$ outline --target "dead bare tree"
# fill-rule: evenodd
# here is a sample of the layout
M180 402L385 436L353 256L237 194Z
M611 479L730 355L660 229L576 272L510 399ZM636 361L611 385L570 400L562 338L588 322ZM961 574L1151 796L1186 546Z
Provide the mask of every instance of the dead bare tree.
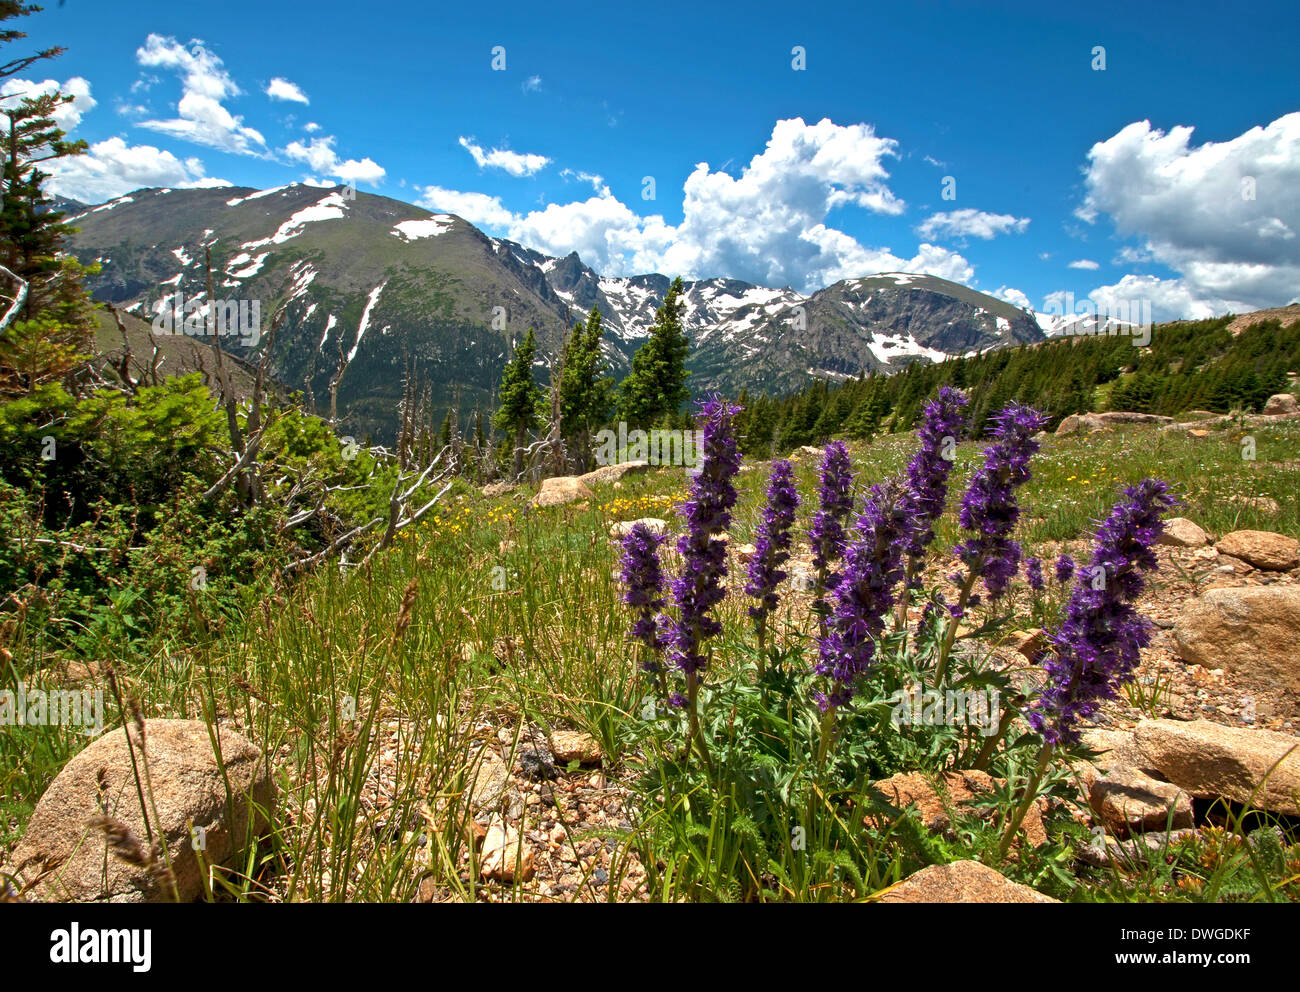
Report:
M408 488L402 487L411 478L399 469L390 498L386 528L380 540L361 562L363 566L369 562L375 554L391 545L393 539L401 529L417 522L440 501L452 485L450 481L419 509L413 512L409 510L408 503L443 460L451 448L447 447L441 450ZM451 465L444 463L442 469L431 480L432 485L441 482L452 474Z
M384 525L383 533L358 564L365 566L377 553L389 547L400 532L418 522L439 503L452 486L450 467L447 462L448 448L443 448L418 475L399 469L390 494L387 513L339 534L331 540L320 550L289 563L283 571L288 574L310 568L336 555L340 555L340 567L347 566L346 554L359 540L380 525ZM298 526L323 512L324 494L356 487L326 487L315 505L287 518L279 530ZM436 485L441 482L446 483L418 508L412 509L412 501L426 485ZM371 450L393 457L380 449Z
M220 395L219 401L226 414L227 426L232 450L235 454L237 463L244 461L246 443L238 422L238 405L232 377L225 367L219 333L212 333L212 348L215 359L215 375ZM212 314L212 327L215 332L215 312L213 308L214 296L210 246L204 246L206 277L206 298L203 316L205 320ZM236 478L237 488L243 501L249 505L254 499L247 476L241 473Z
M113 319L121 337L123 345L123 351L119 362L115 367L120 377L133 396L139 393L139 381L133 378L131 373L132 349L127 331L118 309L110 303L105 305Z
M412 435L414 388L412 378L412 370L409 354L404 354L404 368L403 397L399 409L399 424L397 450L399 467L405 469L409 464Z
M16 288L10 303L4 314L0 319L0 334L6 329L23 307L26 301L29 290L28 282L4 266L0 266L0 276Z

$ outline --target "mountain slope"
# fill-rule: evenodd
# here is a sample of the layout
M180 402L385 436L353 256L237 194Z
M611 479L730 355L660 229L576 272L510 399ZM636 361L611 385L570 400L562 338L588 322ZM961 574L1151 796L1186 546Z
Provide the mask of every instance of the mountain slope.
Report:
M615 375L622 376L650 328L671 281L661 274L603 278L574 254L557 259L507 240L489 237L461 218L341 187L293 184L264 191L239 188L141 190L69 218L80 230L72 247L83 262L99 261L103 270L90 284L95 295L147 317L192 300L206 305L205 251L211 252L214 296L220 301L258 301L263 333L281 305L286 318L271 346L275 375L292 388L309 389L319 408L327 409L329 384L344 357L349 361L339 388L339 406L354 430L390 435L408 361L432 387L435 405L487 409L512 345L530 325L537 329L540 355L556 355L567 328L597 305L606 319L606 354ZM684 321L692 345L691 386L696 396L713 390L775 392L798 388L814 376L836 380L868 371L892 372L912 362L939 360L1044 337L1031 316L1001 301L940 278L912 274L887 274L836 283L809 296L722 278L685 282ZM253 351L255 342L229 338L231 351Z
M555 348L565 327L563 303L532 270L499 256L497 245L467 222L380 197L297 185L261 192L234 188L177 191L145 190L77 216L76 251L83 261L100 260L103 272L91 283L95 295L148 315L175 304L178 292L184 300L206 300L205 248L211 255L216 299L259 301L263 333L282 304L287 313L272 346L276 376L293 388L309 387L320 405L327 406L329 382L344 355L350 360L339 390L339 403L357 429L385 435L393 423L408 355L439 396L449 401L459 388L462 410L488 406L513 338L535 325L544 348ZM232 338L231 350L249 350Z

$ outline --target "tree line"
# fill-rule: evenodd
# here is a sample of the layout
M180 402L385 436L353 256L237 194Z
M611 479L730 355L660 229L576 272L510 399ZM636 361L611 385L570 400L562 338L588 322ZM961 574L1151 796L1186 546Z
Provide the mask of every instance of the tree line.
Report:
M736 399L742 408L736 422L743 452L752 457L770 457L835 437L863 439L913 428L928 398L944 385L970 392L972 430L981 431L990 414L1014 400L1048 412L1052 429L1068 415L1092 411L1119 410L1174 416L1196 410L1217 413L1260 410L1270 396L1288 388L1288 374L1300 370L1300 320L1286 326L1272 318L1233 335L1230 315L1206 320L1172 322L1154 327L1149 345L1139 348L1134 337L1123 333L1077 335L933 363L917 361L890 375L866 373L834 383L818 378L795 392L776 396L744 388ZM600 353L601 317L597 308L573 328L552 378L551 392L558 392L557 417L551 418L548 394L533 379L537 347L531 329L505 370L495 424L511 436L501 449L526 453L525 437L557 420L559 434L576 467L584 467L594 432L621 419L631 428L681 425L688 393L686 365L690 346L681 326L681 279L676 280L659 309L648 341L635 353L629 375L616 388Z

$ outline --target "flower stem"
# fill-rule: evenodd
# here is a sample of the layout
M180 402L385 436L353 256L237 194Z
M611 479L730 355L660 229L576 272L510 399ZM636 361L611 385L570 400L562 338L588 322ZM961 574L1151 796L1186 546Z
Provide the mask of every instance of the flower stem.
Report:
M1016 834L1024 820L1032 804L1036 801L1038 787L1046 770L1054 747L1045 741L1039 753L1035 769L1025 787L1022 800L1015 812L1004 833L999 844L998 855L999 862L1005 861Z
M987 738L971 767L975 770L985 770L998 744L1004 737L1016 714L1013 707L1009 706L1002 713L996 732Z
M956 636L957 629L965 613L965 609L977 577L977 571L972 568L961 588L956 606L956 615L951 617L946 629L936 664L934 688L941 688L946 678L949 658Z
M687 673L687 706L688 712L689 734L696 746L705 769L709 776L713 777L713 768L707 744L703 734L698 715L697 702L700 685L697 673Z
M820 739L817 757L817 768L819 777L824 769L826 759L830 748L830 744L835 732L837 711L835 706L829 706L822 716L820 726Z
M895 625L898 630L906 630L908 610L911 600L912 585L920 571L921 559L917 557L908 556L903 583L898 595L895 616Z

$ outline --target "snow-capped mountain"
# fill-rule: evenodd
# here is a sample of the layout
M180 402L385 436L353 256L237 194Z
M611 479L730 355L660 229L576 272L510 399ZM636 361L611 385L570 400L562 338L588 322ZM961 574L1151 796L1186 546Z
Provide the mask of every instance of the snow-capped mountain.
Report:
M211 255L213 293L219 302L258 301L264 326L281 307L285 317L274 341L230 339L232 351L273 348L272 366L280 381L323 399L342 359L348 362L338 401L359 430L389 431L407 365L414 367L445 405L459 400L462 410L488 407L511 348L529 326L536 328L542 358L557 353L571 325L598 305L605 320L607 358L620 376L647 335L671 282L667 275L601 276L574 254L558 259L507 240L490 237L459 217L340 187L293 184L268 190L233 188L141 190L74 215L74 251L83 262L99 261L102 272L90 282L95 294L148 318L185 306L208 307L206 256ZM692 344L690 384L697 395L711 390L776 392L800 387L810 376L836 379L1041 339L1045 332L1030 313L960 285L922 274L890 273L839 282L809 295L719 277L684 283L684 323Z

